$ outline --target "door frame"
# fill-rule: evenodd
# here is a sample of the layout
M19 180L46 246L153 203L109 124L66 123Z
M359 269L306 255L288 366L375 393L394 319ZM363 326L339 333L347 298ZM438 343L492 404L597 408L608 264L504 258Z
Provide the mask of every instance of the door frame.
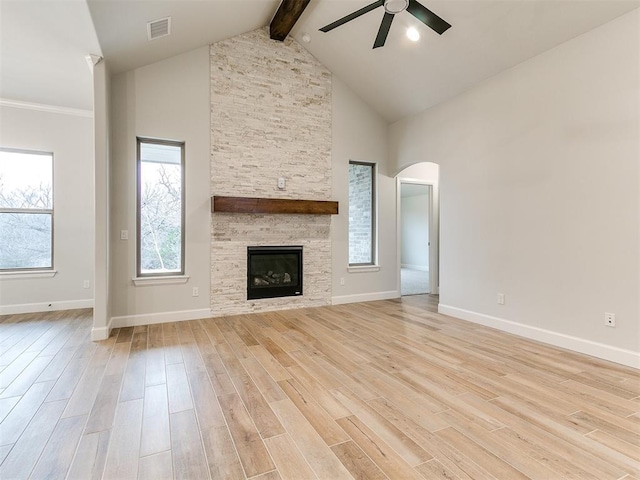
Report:
M401 291L401 264L402 242L402 229L401 192L402 184L411 184L424 185L429 187L429 243L428 248L429 252L429 294L439 294L439 203L435 197L434 192L436 185L435 183L420 179L396 176L396 228L397 236L396 240L397 248L397 284L399 296L402 296Z

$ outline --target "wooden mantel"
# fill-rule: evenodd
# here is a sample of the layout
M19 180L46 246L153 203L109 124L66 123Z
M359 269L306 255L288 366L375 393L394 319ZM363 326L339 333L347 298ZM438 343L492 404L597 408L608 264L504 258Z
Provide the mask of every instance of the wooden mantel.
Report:
M215 213L223 212L226 213L247 213L286 214L300 214L333 215L338 214L338 202L334 201L297 200L291 199L253 198L243 197L213 196L211 199L211 211Z

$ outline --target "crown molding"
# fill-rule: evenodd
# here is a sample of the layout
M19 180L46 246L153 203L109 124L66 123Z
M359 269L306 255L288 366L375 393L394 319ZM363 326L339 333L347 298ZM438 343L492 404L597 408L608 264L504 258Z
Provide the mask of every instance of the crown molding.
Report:
M50 105L27 102L2 98L0 98L0 106L9 107L53 113L76 116L89 118L93 118L93 111L89 110L79 109Z

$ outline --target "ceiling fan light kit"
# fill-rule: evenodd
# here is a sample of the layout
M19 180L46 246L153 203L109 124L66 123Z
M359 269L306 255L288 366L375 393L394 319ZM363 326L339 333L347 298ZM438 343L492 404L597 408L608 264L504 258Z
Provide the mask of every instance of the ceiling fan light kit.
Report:
M420 34L416 28L414 27L409 27L407 30L406 34L410 41L417 42L420 38Z
M375 9L382 6L385 11L380 27L373 46L374 49L384 46L395 14L401 13L406 10L417 19L440 35L450 28L450 24L428 9L416 0L378 0L348 15L321 28L320 31L324 32L328 32Z

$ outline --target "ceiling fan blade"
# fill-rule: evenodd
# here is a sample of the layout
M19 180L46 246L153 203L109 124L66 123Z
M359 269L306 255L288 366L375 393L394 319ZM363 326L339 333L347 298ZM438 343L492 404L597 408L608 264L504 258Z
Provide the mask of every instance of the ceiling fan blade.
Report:
M381 23L376 39L373 46L373 49L378 48L384 46L387 37L395 14L385 13Z
M384 0L378 0L344 17L321 28L320 27L320 31L327 32L352 20L360 16L365 14L374 9L384 5Z
M442 34L452 26L444 20L415 0L409 0L409 5L406 10L416 18L439 34Z

